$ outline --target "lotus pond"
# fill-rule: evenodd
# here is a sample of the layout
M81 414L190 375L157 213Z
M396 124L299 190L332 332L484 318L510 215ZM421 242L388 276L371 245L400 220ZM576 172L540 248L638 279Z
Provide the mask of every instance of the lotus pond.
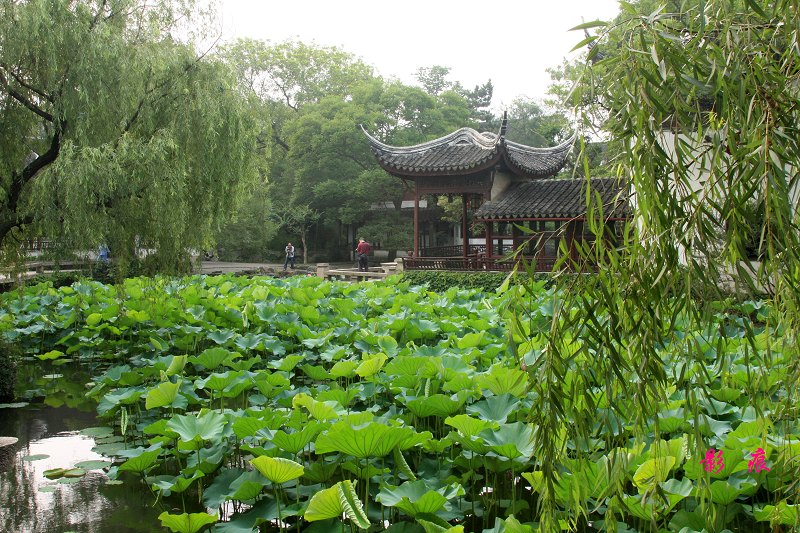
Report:
M724 305L706 324L676 319L680 331L659 343L664 373L653 382L664 402L643 410L619 383L641 386L636 374L620 367L618 383L605 384L594 369L604 361L604 346L587 346L578 330L570 341L575 350L558 362L567 370L558 395L538 382L557 293L534 283L495 294L453 289L439 294L396 281L347 285L308 277L283 280L219 276L178 279L133 278L116 287L88 281L57 289L45 284L3 295L0 322L3 338L38 360L41 375L53 374L62 364L88 369L87 383L78 384L107 426L95 451L110 461L101 470L108 479L147 490L164 530L238 532L291 530L313 533L363 529L410 533L454 531L538 531L543 501L555 506L561 529L580 531L791 531L800 524L796 499L800 428L790 373L799 356L793 337L769 329L770 308L758 301ZM595 425L578 433L569 423L544 429L532 423L532 410L545 408L565 413L591 411ZM584 390L572 395L577 382Z

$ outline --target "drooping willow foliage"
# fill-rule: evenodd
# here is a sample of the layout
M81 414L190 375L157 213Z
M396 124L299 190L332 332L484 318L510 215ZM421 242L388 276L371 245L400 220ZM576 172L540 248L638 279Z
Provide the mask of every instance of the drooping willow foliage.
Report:
M624 491L632 482L629 464L636 461L637 453L618 453L621 447L657 450L664 410L679 404L688 432L686 465L695 465L714 444L715 435L704 426L700 406L733 383L730 377L737 368L721 349L732 342L729 324L746 324L741 352L748 375L760 376L774 364L788 364L783 380L787 391L795 390L800 293L800 232L797 209L800 190L798 183L800 96L800 5L795 1L697 0L646 9L648 2L622 3L622 14L612 23L588 23L599 33L585 42L591 45L583 77L572 93L586 120L605 115L604 129L617 149L617 176L626 183L634 218L615 238L608 235L601 204L589 209L587 226L598 237L593 245L582 247L579 264L561 265L596 270L597 275L563 277L562 292L556 292L547 344L529 367L536 399L530 413L543 480L539 503L542 530L553 531L566 524L577 529L600 508L606 520L593 526L617 532L616 520L638 505L649 510L652 530L665 527L669 521L658 509L671 500L662 482L640 492L633 501ZM797 428L778 428L798 399L755 380L743 386L740 404L774 425L762 430L761 439L796 437ZM575 488L565 504L564 481L596 458L596 440L602 440L610 482L599 499L587 500ZM698 485L687 513L697 515L710 532L726 529L731 509L711 500L711 478ZM795 505L800 469L790 447L773 457L783 474L770 496L776 505ZM730 302L752 300L771 307L766 319L751 321L730 311ZM536 312L518 313L515 328L520 340L535 330ZM716 325L691 339L675 333L688 321ZM678 354L684 365L665 365L665 353ZM793 519L775 517L773 524L791 524ZM774 354L795 354L776 361Z

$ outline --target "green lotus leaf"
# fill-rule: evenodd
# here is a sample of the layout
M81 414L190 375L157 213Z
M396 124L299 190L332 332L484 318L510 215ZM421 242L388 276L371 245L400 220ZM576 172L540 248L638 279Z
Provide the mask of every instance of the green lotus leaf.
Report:
M238 373L234 371L227 371L223 373L212 373L207 378L195 380L195 388L200 389L208 389L216 391L221 391L231 384L236 378L242 376L241 372Z
M464 402L441 394L433 394L433 395L409 401L406 405L410 411L419 417L435 416L441 418L447 417L460 409Z
M331 374L323 367L319 365L315 365L303 364L300 368L307 376L313 380L325 382L331 379Z
M189 355L174 355L166 371L166 376L171 376L182 372L186 364Z
M458 483L438 488L433 488L424 480L408 481L397 487L388 486L383 488L376 497L376 500L387 506L398 508L411 517L415 517L419 514L424 513L434 514L441 510L447 502L454 498L465 494L463 487Z
M42 354L37 354L36 357L41 360L54 360L66 354L58 350L52 350Z
M201 471L197 469L190 478L183 475L175 476L158 476L152 480L148 479L153 489L161 491L165 496L169 496L172 492L177 493L181 493L187 490L195 480L202 478L205 474Z
M22 458L23 461L27 462L31 462L39 460L46 459L50 457L50 455L44 454L36 454L32 455L27 455L23 457Z
M641 492L650 491L658 484L666 480L671 470L676 465L676 459L670 455L666 457L659 457L647 460L638 467L634 475L633 481Z
M167 428L176 432L184 443L194 443L199 447L205 441L215 441L220 439L225 428L226 420L224 416L214 411L209 411L199 416L195 415L174 415L167 424Z
M510 459L514 459L522 457L528 459L532 457L534 449L533 440L533 430L529 425L519 422L508 424L503 424L496 430L484 430L480 435L488 447L497 454Z
M386 354L390 357L395 356L398 351L398 342L394 337L390 336L383 336L378 339L377 344L381 348L382 352Z
M267 485L267 481L259 471L249 471L243 473L230 483L229 488L231 492L227 499L241 501L247 501L255 499Z
M103 319L102 315L99 313L90 313L86 318L86 322L87 326L93 327L100 323Z
M68 469L62 468L56 468L54 469L48 469L43 472L44 477L51 479L58 479L64 476Z
M158 518L163 526L168 528L174 533L196 533L208 525L216 523L218 519L216 515L210 515L206 513L185 513L177 515L169 513L165 511L160 514Z
M518 408L519 404L519 400L510 394L503 394L486 398L471 405L467 406L466 410L468 414L476 415L483 420L492 422L505 423L508 416Z
M104 469L109 467L113 464L111 461L93 460L77 462L74 467L89 470L99 470Z
M292 370L296 367L298 363L304 359L303 355L294 354L285 356L279 360L270 362L269 366L276 369L281 371L288 372Z
M411 318L406 322L405 327L404 334L407 339L415 341L421 339L429 339L433 338L441 331L437 323L427 319Z
M482 431L489 428L494 429L500 426L493 418L477 419L465 414L445 418L444 423L453 427L462 435L466 437L472 437L476 436ZM509 394L508 398L513 398ZM467 408L469 410L471 406ZM501 422L504 422L504 418Z
M265 477L275 484L281 484L291 480L296 479L303 475L304 470L304 466L288 459L280 458L274 458L266 456L262 456L251 460L250 463Z
M330 374L335 378L346 377L351 377L355 375L355 371L359 364L358 362L350 360L337 361L330 370Z
M218 330L207 335L208 338L214 342L219 345L224 345L235 336L235 332L228 330Z
M490 369L489 373L476 376L476 383L482 388L487 389L497 396L507 394L520 398L526 395L528 388L528 376L527 372L517 369L496 365Z
M754 506L753 511L754 516L757 521L768 521L772 524L777 524L789 526L797 526L800 521L800 505L787 504L785 500L779 502L777 506L771 505L767 505L762 507Z
M457 340L457 347L462 350L471 348L475 348L481 345L485 335L485 331L481 331L478 333L468 333Z
M452 526L444 520L436 515L422 513L416 517L417 523L421 525L426 533L463 533L464 529L464 525Z
M194 365L200 369L208 371L212 370L216 368L234 354L221 347L214 347L205 350L198 355L189 358L189 361Z
M102 426L100 427L95 427L85 428L79 431L79 434L82 435L97 438L103 438L108 437L113 435L114 433L113 429L107 426Z
M321 402L315 400L307 394L303 393L299 393L294 396L292 400L293 407L305 407L313 418L324 421L339 418L344 410L337 402Z
M158 458L162 450L160 447L153 449L141 450L138 454L130 458L118 467L118 471L129 471L137 473L141 473L155 465Z
M383 352L367 357L356 369L356 374L363 378L368 378L378 373L386 362L388 358Z
M360 459L371 457L384 457L415 433L413 429L406 427L391 427L375 422L355 427L344 421L333 425L325 432L318 436L315 445L315 449L318 454L333 452L341 452Z
M251 351L256 349L260 345L262 341L259 335L247 334L245 335L239 335L234 342L237 347L245 351Z
M314 494L310 499L304 515L306 521L311 522L340 517L344 511L339 498L339 485L338 483L332 487L320 491Z
M734 487L725 480L716 480L711 485L711 501L717 504L727 505L735 501L738 496L743 492L735 487Z
M157 386L149 390L145 399L145 409L152 409L172 405L176 398L182 382L179 380L175 383L173 383L168 381L161 383Z
M422 368L423 368L427 365L429 360L427 357L415 356L409 356L399 356L394 358L386 365L384 370L387 375L394 376L411 376L416 378Z
M276 431L272 436L272 440L273 444L285 451L293 454L297 454L307 446L326 426L318 422L310 421L305 425L301 431L291 433L287 433L281 430Z
M363 505L357 496L355 489L355 484L346 479L336 484L340 487L338 492L341 505L345 514L355 525L361 529L369 529L370 524L368 517L363 509Z
M358 528L367 530L370 526L370 522L355 491L355 483L346 480L338 483L332 487L318 492L310 499L304 515L305 520L312 522L334 518L338 518L344 513Z
M269 422L265 420L249 416L243 416L234 420L232 427L234 434L240 439L254 436L260 430L268 426Z

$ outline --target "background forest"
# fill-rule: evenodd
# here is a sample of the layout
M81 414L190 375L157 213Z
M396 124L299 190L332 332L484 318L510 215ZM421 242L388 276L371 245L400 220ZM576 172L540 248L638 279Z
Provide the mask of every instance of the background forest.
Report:
M553 145L573 132L563 100L575 67L567 64L553 70L554 83L549 100L520 97L505 110L492 109L492 80L471 89L449 78L449 67L419 65L414 86L380 76L373 67L344 50L294 41L276 43L248 40L217 44L208 21L212 15L191 1L142 2L133 0L87 1L0 1L0 89L2 93L0 132L4 148L1 157L0 237L13 257L24 239L49 238L64 250L93 249L105 242L120 261L131 259L136 245L158 250L157 271L185 270L185 249L210 250L228 260L263 260L276 257L288 239L298 244L307 259L344 259L352 246L346 241L348 227L389 250L408 249L411 237L410 215L401 215L402 183L379 169L358 125L389 145L409 145L429 140L465 126L496 133L504 110L510 115L509 139L535 146Z

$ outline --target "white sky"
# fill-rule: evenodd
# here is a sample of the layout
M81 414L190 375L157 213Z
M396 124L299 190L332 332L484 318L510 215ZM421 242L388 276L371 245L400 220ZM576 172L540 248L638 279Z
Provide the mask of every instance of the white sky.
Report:
M326 46L336 46L372 65L380 76L397 78L406 83L415 84L413 73L420 67L439 65L452 68L449 79L470 88L491 79L494 86L493 108L501 109L518 96L542 98L550 81L546 68L556 66L584 36L582 31L568 32L571 28L585 21L612 19L619 11L618 0L402 0L219 0L223 41L243 37L279 42L292 38L303 42Z

